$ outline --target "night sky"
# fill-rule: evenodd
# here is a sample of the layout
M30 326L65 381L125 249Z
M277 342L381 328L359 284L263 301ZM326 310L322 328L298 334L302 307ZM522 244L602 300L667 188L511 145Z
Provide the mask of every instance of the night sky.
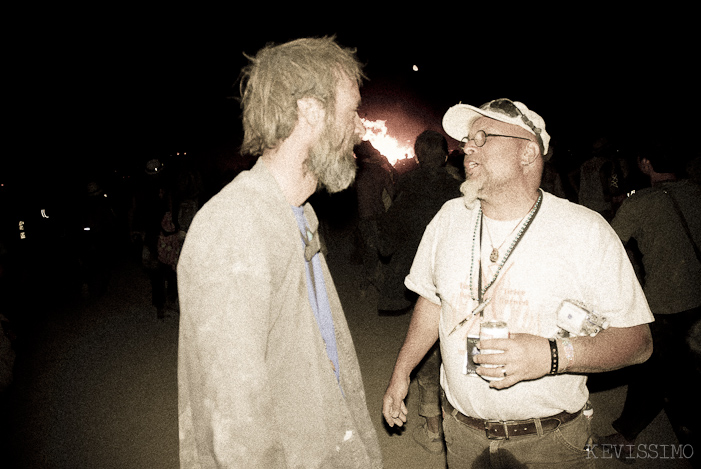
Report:
M387 120L390 133L411 140L424 128L440 129L440 119L447 108L460 101L476 105L501 96L522 101L544 117L549 133L562 147L588 147L597 136L657 135L662 116L692 115L699 104L695 64L698 60L698 39L683 24L650 17L643 23L634 17L615 18L598 16L575 27L576 13L536 24L486 17L482 22L447 11L430 20L419 11L410 21L374 13L379 20L372 21L368 10L336 20L298 22L286 20L282 26L267 25L271 18L212 11L194 16L189 10L148 13L138 11L81 12L85 20L64 20L80 12L59 11L16 18L22 26L8 46L10 86L5 88L10 125L4 131L12 143L5 147L2 179L21 179L50 190L60 190L63 181L77 182L117 167L126 172L141 169L146 161L184 150L201 159L216 153L234 154L241 135L236 83L241 68L246 62L243 53L253 54L268 41L278 43L299 37L335 34L342 45L356 48L370 80L363 86L361 116ZM668 123L664 128L679 129L678 123Z

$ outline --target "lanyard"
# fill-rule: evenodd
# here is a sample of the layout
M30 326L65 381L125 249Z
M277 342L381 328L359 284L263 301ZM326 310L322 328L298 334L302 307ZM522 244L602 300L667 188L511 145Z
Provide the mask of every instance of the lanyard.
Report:
M454 332L472 317L479 313L482 318L484 310L493 297L484 300L484 295L487 291L495 282L502 268L530 226L540 208L542 202L543 196L542 190L539 189L539 196L527 217L526 221L519 230L517 236L510 246L505 255L502 259L493 277L486 287L482 288L482 270L481 263L482 253L481 249L482 241L482 236L483 214L480 206L473 235L472 254L470 270L470 293L472 296L472 273L474 269L474 258L477 230L479 224L479 241L478 245L479 251L478 266L477 295L478 306L473 310L471 314L458 323L448 335Z

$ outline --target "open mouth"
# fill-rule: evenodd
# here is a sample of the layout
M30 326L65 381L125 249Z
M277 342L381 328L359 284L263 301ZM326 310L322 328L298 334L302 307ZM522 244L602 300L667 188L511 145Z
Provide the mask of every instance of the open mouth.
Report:
M473 161L469 161L466 166L467 170L470 171L474 170L479 164Z

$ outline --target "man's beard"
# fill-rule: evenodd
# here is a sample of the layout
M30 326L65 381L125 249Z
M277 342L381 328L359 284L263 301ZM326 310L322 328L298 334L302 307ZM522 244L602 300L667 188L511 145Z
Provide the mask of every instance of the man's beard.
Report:
M472 209L475 207L475 203L478 198L478 194L480 189L480 185L477 180L468 178L460 185L460 190L463 195L463 201L465 205L468 209Z
M355 178L357 168L352 148L362 140L352 129L336 144L333 143L339 139L337 135L341 129L331 123L327 123L322 133L310 149L306 164L306 169L317 177L319 187L325 187L329 193L335 193L344 190L352 184Z

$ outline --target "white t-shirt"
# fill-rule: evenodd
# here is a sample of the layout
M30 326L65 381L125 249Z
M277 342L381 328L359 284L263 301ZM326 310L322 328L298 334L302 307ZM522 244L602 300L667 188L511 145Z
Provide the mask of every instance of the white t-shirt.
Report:
M626 253L617 235L598 213L545 192L540 210L501 270L496 280L483 297L492 299L484 311L484 320L505 320L511 333L526 333L551 338L558 332L556 312L564 299L581 303L589 310L608 319L611 327L629 327L653 321L653 317ZM460 198L446 203L427 227L405 283L407 287L433 303L441 305L439 332L442 357L441 383L451 404L465 415L485 419L511 420L550 416L564 411L576 412L585 405L588 395L585 375L564 374L523 382L502 390L491 389L483 378L463 374L467 336L478 336L480 319L478 314L450 335L451 330L477 307L477 285L480 232L475 230L479 210L468 210ZM488 284L494 273L488 258L491 246L483 233L482 251L483 265L483 287ZM515 234L510 233L500 250L500 261ZM471 263L473 278L471 295L470 276ZM473 236L476 244L472 261Z

